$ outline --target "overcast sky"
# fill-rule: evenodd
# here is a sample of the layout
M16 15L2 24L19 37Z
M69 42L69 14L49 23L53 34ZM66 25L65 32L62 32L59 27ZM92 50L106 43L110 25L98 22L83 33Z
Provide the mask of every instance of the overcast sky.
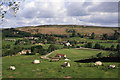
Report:
M15 18L13 14L12 15L9 9L8 12L5 16L5 18L2 25L0 25L0 27L6 28L11 27L17 27L28 26L37 25L54 24L69 24L86 25L100 26L117 27L118 25L118 0L109 0L112 2L104 2L107 0L101 0L103 1L97 0L89 0L89 3L88 0L82 0L81 2L76 0L77 1L69 0L34 0L26 0L20 5L20 9L17 13Z

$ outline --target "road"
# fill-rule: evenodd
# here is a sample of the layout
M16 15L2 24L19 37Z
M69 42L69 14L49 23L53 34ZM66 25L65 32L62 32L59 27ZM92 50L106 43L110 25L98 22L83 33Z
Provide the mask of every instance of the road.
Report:
M55 52L56 51L58 51L56 50L54 51L53 51L49 53L44 56L43 55L43 59L51 59L49 58L48 57L48 56Z

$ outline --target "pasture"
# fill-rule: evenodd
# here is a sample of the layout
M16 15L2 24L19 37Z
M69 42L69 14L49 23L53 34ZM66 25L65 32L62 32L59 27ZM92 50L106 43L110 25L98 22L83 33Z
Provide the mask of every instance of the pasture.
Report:
M3 65L2 66L3 74L3 78L63 78L67 76L71 76L73 78L117 78L118 76L118 67L118 63L109 63L103 62L104 66L94 67L93 65L95 64L91 63L78 63L73 61L76 60L85 59L95 55L100 52L103 52L105 56L108 55L109 52L104 51L100 50L84 49L78 50L80 49L62 49L55 51L52 55L48 56L51 57L56 56L54 55L58 53L61 54L66 54L67 56L71 61L69 61L69 62L71 66L70 68L62 67L61 65L65 62L67 62L63 59L62 59L59 61L55 62L51 62L48 60L44 59L40 59L38 55L27 55L11 56L7 56L2 58ZM108 69L107 66L111 64L115 64L117 67L117 68L113 69ZM32 61L36 59L43 61L39 64L32 64ZM14 71L8 69L9 65L10 66L12 65L16 67L16 70ZM88 66L91 65L92 65L92 67Z

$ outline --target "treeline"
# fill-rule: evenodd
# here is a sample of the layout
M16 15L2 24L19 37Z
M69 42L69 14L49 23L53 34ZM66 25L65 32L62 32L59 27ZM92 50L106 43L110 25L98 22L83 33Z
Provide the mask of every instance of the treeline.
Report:
M115 30L113 35L108 36L108 34L103 34L102 40L115 40L119 39L120 35L120 33L116 30Z
M84 34L78 33L73 29L66 29L67 34L68 33L70 33L72 34L68 37L80 37L81 38L85 37L89 37L89 39L95 39L96 37L94 36L96 36L94 32L90 34ZM116 30L114 30L114 34L109 35L107 34L100 35L102 36L101 39L104 40L118 40L120 37L120 33Z
M39 54L40 55L44 55L53 51L57 49L60 49L54 45L51 45L47 48L49 49L44 49L43 46L39 45L37 46L33 46L30 48L25 48L18 46L16 46L10 49L7 49L2 52L2 56L9 56L16 55L23 50L31 50L31 53L27 52L26 55L34 55Z
M30 37L31 35L31 33L26 32L17 30L13 28L8 28L10 29L3 29L2 31L2 35L3 39L5 37Z
M110 45L112 46L110 47L105 48L105 46L101 45L98 43L96 43L93 47L93 44L92 43L88 43L84 45L85 48L89 48L98 49L106 50L115 51L120 51L120 44L117 44L116 49L114 45Z
M114 53L111 53L109 54L110 57L120 57L120 44L117 44L116 49L114 45L111 45L111 47L107 47L106 49L105 46L100 45L100 44L96 43L94 46L92 45L92 43L87 43L87 44L85 44L85 46L84 46L85 48L101 49L101 50L110 50L110 51L114 51ZM98 53L96 56L98 57L102 57L102 53ZM93 47L92 46L93 46Z
M31 34L31 33L18 30L17 30L13 28L8 28L10 29L3 29L2 31L2 35L3 39L5 37L39 37L41 39L48 39L48 41L49 41L51 37L56 37L67 38L67 35L63 35L51 34L41 34L39 33L35 34Z
M10 49L7 49L2 51L2 56L10 56L18 54L18 52L19 52L24 49L25 48L23 48L19 46L16 46Z

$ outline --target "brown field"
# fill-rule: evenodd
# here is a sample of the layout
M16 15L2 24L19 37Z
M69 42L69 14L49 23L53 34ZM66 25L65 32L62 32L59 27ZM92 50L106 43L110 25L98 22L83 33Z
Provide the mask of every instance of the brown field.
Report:
M118 30L118 29L116 26L115 28L111 27L93 27L89 26L85 27L78 26L80 27L76 26L78 27L74 26L71 26L73 27L69 26L65 27L64 25L63 27L56 25L58 26L51 26L43 27L45 26L37 27L23 27L15 28L22 31L29 32L33 34L39 33L44 34L60 34L60 35L64 34L68 34L66 31L66 29L73 29L78 33L87 34L91 34L93 32L97 35L101 35L105 33L109 34L109 35L114 33L114 30Z

